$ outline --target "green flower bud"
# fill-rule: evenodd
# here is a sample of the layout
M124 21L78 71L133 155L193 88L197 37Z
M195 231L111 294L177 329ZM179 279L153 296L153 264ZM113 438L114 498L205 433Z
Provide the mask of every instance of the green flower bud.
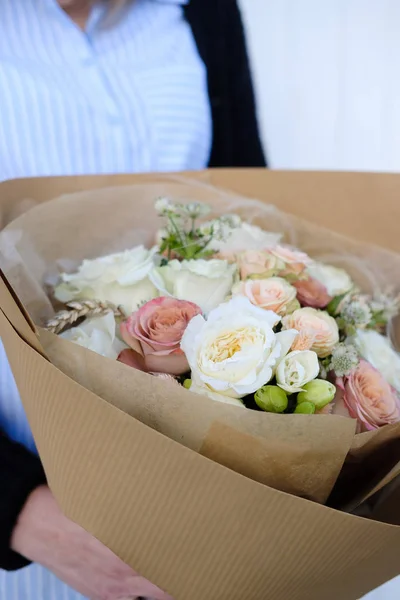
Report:
M271 385L266 385L259 389L255 394L254 398L256 403L259 408L267 412L276 413L283 413L286 409L288 405L288 400L286 392L279 387Z
M312 403L315 407L316 411L322 409L334 399L336 392L336 387L330 382L320 379L316 379L303 386L303 391L298 394L297 399L298 406L304 403Z
M192 380L190 379L186 379L185 381L184 379L183 386L184 388L189 390L190 389L192 384Z
M297 414L314 414L316 409L314 404L310 402L301 402L303 403L297 405L295 410L294 413Z

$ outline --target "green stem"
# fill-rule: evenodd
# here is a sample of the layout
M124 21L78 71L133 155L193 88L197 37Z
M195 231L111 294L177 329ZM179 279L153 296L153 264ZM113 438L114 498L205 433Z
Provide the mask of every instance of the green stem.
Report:
M172 216L170 214L169 218L170 224L171 224L180 243L182 248L185 248L185 243L181 236L181 232L180 232L179 228L175 222Z

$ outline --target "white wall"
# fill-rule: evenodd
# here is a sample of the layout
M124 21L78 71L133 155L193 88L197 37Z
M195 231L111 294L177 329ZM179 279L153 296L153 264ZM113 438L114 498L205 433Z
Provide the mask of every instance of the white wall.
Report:
M278 168L298 168L400 171L400 0L241 0L242 11L248 30L248 42L254 73L263 138L266 145L271 166Z

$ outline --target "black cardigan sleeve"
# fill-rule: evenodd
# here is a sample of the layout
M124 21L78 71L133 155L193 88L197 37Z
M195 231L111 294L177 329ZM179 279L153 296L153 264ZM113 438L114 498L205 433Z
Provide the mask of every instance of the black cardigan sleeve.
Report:
M226 41L227 70L229 77L229 88L232 100L231 105L232 140L232 167L266 167L266 161L260 139L251 71L250 69L243 24L236 0L225 8L227 32Z
M0 568L9 571L17 570L29 564L27 560L10 549L10 542L13 530L19 515L30 493L38 486L46 483L46 478L39 458L20 445L13 442L0 430Z
M186 9L185 15L191 27L199 51L207 70L208 86L213 122L213 144L209 167L267 167L266 161L259 133L251 72L246 45L245 32L237 0L191 0Z

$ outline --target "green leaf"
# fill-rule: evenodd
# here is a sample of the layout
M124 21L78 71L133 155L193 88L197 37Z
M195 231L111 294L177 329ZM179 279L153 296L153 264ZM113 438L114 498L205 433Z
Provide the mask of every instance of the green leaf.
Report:
M338 308L343 299L349 294L345 293L332 299L330 303L328 305L326 309L328 313L332 316L336 316L337 314Z

